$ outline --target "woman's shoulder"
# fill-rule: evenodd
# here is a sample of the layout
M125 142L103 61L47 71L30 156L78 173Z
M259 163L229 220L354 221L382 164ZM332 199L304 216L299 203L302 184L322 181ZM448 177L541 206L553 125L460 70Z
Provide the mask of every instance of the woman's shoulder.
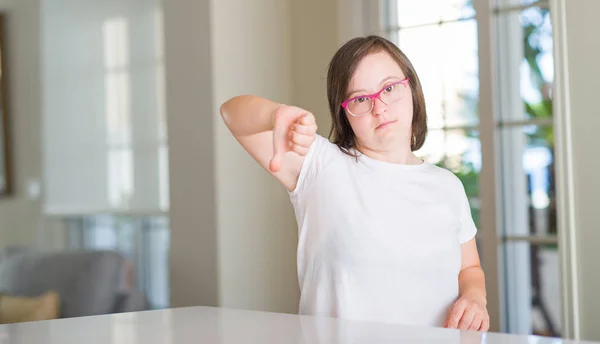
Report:
M346 155L339 146L334 143L328 138L320 134L316 134L315 140L313 144L314 155L324 159L327 161L336 157L342 157Z
M290 192L290 195L296 197L307 189L317 180L321 178L326 171L333 169L339 172L343 154L338 146L322 135L316 134L315 140L314 140L309 149L308 153L305 157L299 173L296 189L292 192Z
M428 164L429 167L428 170L431 174L437 178L441 185L446 185L452 188L458 188L462 189L464 187L459 177L453 172L447 168L439 166L435 164Z
M438 165L433 163L428 163L429 167L429 171L434 174L436 174L443 178L453 179L457 177L456 176L452 171L447 168Z
M329 138L321 134L317 133L315 135L315 142L316 144L325 146L331 148L337 148L337 145L332 142Z

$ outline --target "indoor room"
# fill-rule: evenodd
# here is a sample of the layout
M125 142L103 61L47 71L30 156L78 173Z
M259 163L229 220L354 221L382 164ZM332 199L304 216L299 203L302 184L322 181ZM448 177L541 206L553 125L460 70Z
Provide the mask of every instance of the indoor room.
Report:
M600 88L600 36L595 24L600 2L591 0L0 0L0 335L21 343L86 340L95 343L181 343L202 338L214 343L255 342L343 343L384 341L470 343L576 343L600 340L600 272L599 268L600 217L600 113L597 94ZM459 189L447 189L447 181L432 186L435 196L423 196L420 182L395 183L406 175L403 169L386 188L377 173L361 182L354 172L326 170L343 156L346 165L354 159L343 154L319 157L317 142L343 153L345 143L366 155L358 127L385 117L406 101L423 106L424 140L416 145L414 111L405 152L438 173L444 173ZM467 303L457 331L442 318L422 327L385 317L394 303L395 283L409 290L415 283L408 282L433 251L452 244L461 269L475 267L480 275L454 279L458 300L464 300L466 283L477 284L483 302ZM363 64L334 63L338 50L354 37L381 37L409 60L412 77L351 95L347 87L377 74L379 69L357 74ZM424 229L460 217L454 211L462 199L461 219L472 233L467 261L465 240L455 245ZM292 128L311 127L310 143L296 151L289 127L277 142L277 117L284 111L304 111ZM426 308L446 282L433 283L405 297ZM262 123L255 104L236 97L253 95L277 105ZM337 230L331 235L307 231L321 216ZM382 233L387 226L414 233L417 242ZM281 175L269 169L278 149L286 151ZM271 136L235 134L266 124ZM298 191L288 187L287 164L312 162L289 173ZM355 262L336 271L344 249ZM338 80L346 80L344 100L335 100ZM373 130L375 136L401 122L389 121ZM319 284L319 267L327 260L332 264L320 268L332 280ZM377 217L383 206L398 225ZM352 128L351 140L340 139L340 128ZM355 263L367 268L359 274L348 272ZM338 61L350 61L360 53L350 51ZM369 236L351 231L355 227L371 229ZM332 176L330 181L318 183L317 173ZM469 313L472 327L459 328ZM439 195L449 195L448 209L441 203ZM368 280L375 289L363 295ZM258 158L254 150L260 143L263 150ZM347 189L335 188L348 178ZM380 201L369 208L369 196ZM398 198L386 199L393 188ZM408 272L395 271L395 267L407 266ZM344 71L337 80L335 65ZM358 203L364 214L351 209ZM401 300L392 307L405 308Z

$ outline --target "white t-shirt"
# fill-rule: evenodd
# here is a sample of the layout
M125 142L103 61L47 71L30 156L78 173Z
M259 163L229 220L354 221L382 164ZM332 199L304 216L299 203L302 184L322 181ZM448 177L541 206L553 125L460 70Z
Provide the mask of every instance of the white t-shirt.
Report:
M304 161L296 188L290 195L299 228L299 239L297 255L298 275L301 292L299 314L432 326L442 326L450 308L458 296L458 276L461 265L461 245L474 237L476 231L463 185L453 173L432 164L406 165L383 162L362 155L357 159L342 153L338 147L322 136L317 136Z

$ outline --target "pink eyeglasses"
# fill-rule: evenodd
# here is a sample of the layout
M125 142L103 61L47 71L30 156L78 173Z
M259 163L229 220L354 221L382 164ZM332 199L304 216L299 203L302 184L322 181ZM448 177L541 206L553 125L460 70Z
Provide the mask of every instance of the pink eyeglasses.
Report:
M379 99L387 105L394 103L402 99L406 93L406 90L408 86L409 79L407 76L405 79L386 85L378 92L374 94L357 96L347 100L342 103L342 107L348 111L352 116L361 116L371 112L374 106L375 99Z

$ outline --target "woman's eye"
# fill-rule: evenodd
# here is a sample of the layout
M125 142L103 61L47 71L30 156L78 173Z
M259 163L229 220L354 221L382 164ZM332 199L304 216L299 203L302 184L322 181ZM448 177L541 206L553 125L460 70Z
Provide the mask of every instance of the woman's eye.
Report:
M355 101L355 102L360 103L364 102L365 100L366 102L366 97L358 97L360 98L356 98Z
M387 92L391 92L395 87L395 85L388 85L390 86L386 87L385 91Z

